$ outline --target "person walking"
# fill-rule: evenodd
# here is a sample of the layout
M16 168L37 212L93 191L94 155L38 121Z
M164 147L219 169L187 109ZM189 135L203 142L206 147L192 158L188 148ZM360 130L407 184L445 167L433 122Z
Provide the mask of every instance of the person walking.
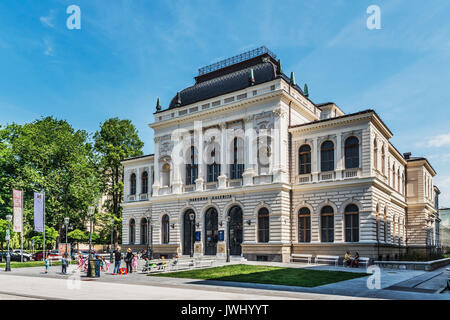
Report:
M62 274L67 274L67 257L65 253L62 257L61 262L62 270Z
M131 248L129 248L128 247L126 256L124 260L125 261L127 270L127 274L130 273L132 273L132 264L133 254Z
M120 247L117 247L115 251L114 252L115 265L114 266L113 275L119 274L120 270L121 261L122 259L122 255L120 251Z

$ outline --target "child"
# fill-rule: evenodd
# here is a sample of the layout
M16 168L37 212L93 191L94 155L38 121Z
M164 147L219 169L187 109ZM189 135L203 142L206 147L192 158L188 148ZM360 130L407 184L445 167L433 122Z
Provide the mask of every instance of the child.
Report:
M47 275L50 266L50 262L47 255L45 257L44 263L45 261L45 272Z
M133 257L132 263L132 267L135 273L136 271L137 273L137 262L138 258L136 253Z
M66 274L67 272L67 262L66 255L64 254L61 261L62 269L62 274Z

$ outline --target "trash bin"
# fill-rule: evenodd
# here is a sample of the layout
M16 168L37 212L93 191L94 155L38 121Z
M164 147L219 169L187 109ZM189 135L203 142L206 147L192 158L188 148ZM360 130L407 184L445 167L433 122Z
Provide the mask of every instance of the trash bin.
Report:
M88 269L87 276L90 277L100 277L101 261L101 259L96 259L92 258L94 259L89 259L88 264Z

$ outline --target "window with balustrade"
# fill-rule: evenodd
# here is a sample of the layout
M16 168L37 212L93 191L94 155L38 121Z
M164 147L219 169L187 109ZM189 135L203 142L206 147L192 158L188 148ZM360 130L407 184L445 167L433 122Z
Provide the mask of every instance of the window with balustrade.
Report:
M148 193L148 173L149 172L145 171L142 173L141 182L141 193L146 194Z
M130 177L130 195L135 195L136 193L136 174L134 173L132 173Z
M162 218L162 243L164 244L168 244L170 240L170 219L168 215L166 213Z
M344 151L345 155L345 167L346 169L359 168L359 139L353 136L348 138L345 141L345 147Z
M129 223L129 244L134 244L136 239L136 231L135 220L132 218Z
M321 171L324 172L329 171L333 171L334 169L334 144L333 142L328 140L328 141L323 142L321 146Z
M191 146L188 159L189 161L185 168L186 170L186 180L185 184L187 185L191 185L195 184L195 181L198 177L198 167L196 159L195 148L194 146Z
M308 145L302 145L299 149L299 174L307 174L311 173L311 147Z
M214 147L211 152L210 154L212 163L207 165L207 182L214 182L218 181L218 177L220 174L220 163L219 165L216 161L216 148Z
M241 179L244 170L244 166L243 161L244 163L243 154L243 140L236 137L235 137L233 141L233 162L230 166L230 179Z

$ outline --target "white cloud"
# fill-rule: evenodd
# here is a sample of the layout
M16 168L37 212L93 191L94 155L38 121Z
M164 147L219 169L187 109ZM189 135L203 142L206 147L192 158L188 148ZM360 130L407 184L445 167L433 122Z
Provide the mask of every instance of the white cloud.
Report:
M442 134L435 136L431 137L427 142L428 146L431 147L435 147L450 146L450 133L448 134Z
M44 54L48 56L54 56L54 51L52 41L48 38L44 38Z
M54 20L55 12L54 10L50 10L49 15L47 16L41 16L40 19L41 23L45 26L52 28L55 26L53 20Z

